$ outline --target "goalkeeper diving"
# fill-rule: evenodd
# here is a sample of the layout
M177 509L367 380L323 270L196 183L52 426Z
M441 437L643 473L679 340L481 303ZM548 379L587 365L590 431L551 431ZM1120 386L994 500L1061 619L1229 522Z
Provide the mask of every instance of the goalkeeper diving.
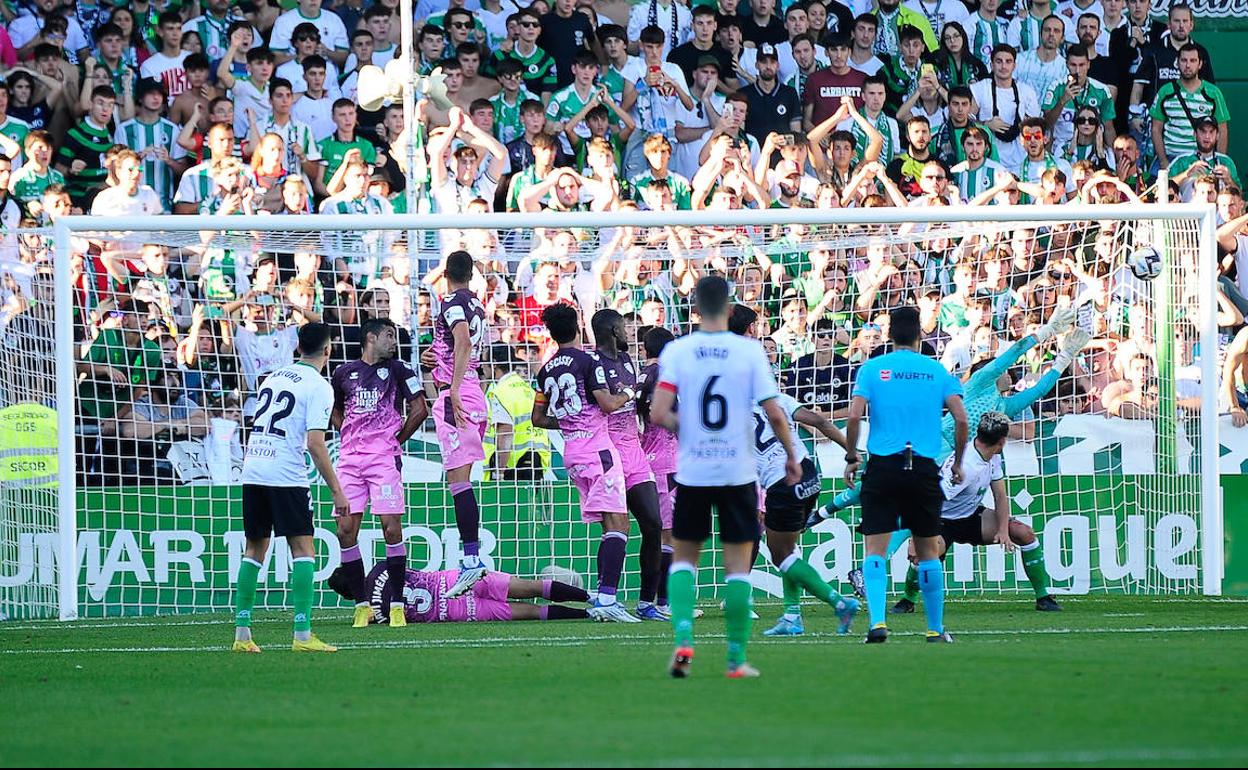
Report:
M1044 325L1016 342L990 362L971 375L964 386L966 409L970 426L978 425L982 417L989 412L999 412L1010 420L1021 414L1054 389L1060 377L1090 340L1090 334L1082 328L1069 329L1077 316L1076 308L1058 308ZM1035 384L1017 393L1008 393L1008 370L1033 348L1064 333L1065 338L1057 355ZM1024 566L1035 590L1037 611L1056 611L1061 609L1048 593L1047 580L1041 577L1045 574L1042 548L1023 549ZM812 527L840 510L857 504L861 485L840 491L831 503L816 510L808 519L807 526ZM942 449L937 461L944 464L953 453L953 419L947 414L942 421ZM906 596L894 606L893 612L913 613L917 589L917 577L913 597L909 590L911 582L908 575ZM896 531L886 552L889 557L910 538L909 530ZM856 591L861 589L861 570L851 571L849 578Z

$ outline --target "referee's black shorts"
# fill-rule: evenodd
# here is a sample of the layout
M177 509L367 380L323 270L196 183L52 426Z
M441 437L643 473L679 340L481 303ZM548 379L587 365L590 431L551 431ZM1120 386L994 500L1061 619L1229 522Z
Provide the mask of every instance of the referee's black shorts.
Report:
M310 536L314 534L313 511L308 487L276 487L244 483L242 493L243 518L245 537L249 540L259 540L271 537Z
M888 534L899 529L898 521L916 537L934 537L941 534L941 514L944 498L940 483L939 466L932 459L914 455L911 469L907 471L905 452L893 455L873 456L868 459L861 483L860 503L863 516L858 530L864 535Z
M672 535L675 539L689 541L704 542L712 535L712 517L717 511L720 524L720 541L724 543L751 543L759 540L760 532L758 517L758 489L756 483L728 486L703 487L678 484L673 509Z

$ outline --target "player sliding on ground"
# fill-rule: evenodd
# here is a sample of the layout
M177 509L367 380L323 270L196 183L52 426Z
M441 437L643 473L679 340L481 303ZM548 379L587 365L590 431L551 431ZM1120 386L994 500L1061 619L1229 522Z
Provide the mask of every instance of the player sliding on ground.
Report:
M258 577L272 535L285 538L292 555L290 591L294 608L294 637L291 649L297 652L337 652L337 648L320 641L311 631L314 565L313 512L304 457L305 448L333 495L334 515L349 516L351 506L336 476L325 441L325 432L329 429L334 396L332 387L321 374L328 361L331 347L330 328L322 323L308 323L297 331L300 360L268 375L257 393L257 407L242 469L242 508L246 547L239 569L236 598L236 634L233 651L259 654L261 650L252 638L251 627Z
M1091 337L1084 329L1069 330L1054 361L1033 386L1017 393L1009 393L1009 371L1030 349L1067 331L1076 317L1075 308L1064 308L1056 310L1049 321L974 372L964 385L966 410L970 424L976 424L981 415L990 411L999 411L1013 419L1053 390L1058 380ZM807 526L812 527L839 510L856 504L860 496L860 487L850 487L838 493L831 503L818 509L808 520ZM953 453L954 425L951 415L945 415L942 421L941 452L937 459L942 463ZM910 538L910 531L902 529L895 532L885 553L887 559ZM914 610L912 591L908 587L907 596L893 608L894 612L908 613ZM1043 611L1060 609L1052 599L1045 601L1046 594L1037 589L1037 609ZM862 570L852 570L849 577L857 592L862 590ZM1039 563L1038 570L1043 571L1042 552L1037 548L1034 552L1025 552L1024 558Z
M473 271L473 259L466 251L455 251L447 256L445 271L448 293L440 298L440 305L435 319L433 349L436 359L433 377L438 393L433 410L434 423L453 504L462 550L459 578L447 593L449 597L459 596L484 576L486 571L479 558L480 511L470 478L473 463L485 460L483 441L487 425L487 405L478 374L481 341L487 329L484 306L468 287Z
M570 478L578 489L584 522L601 524L602 535L597 555L598 578L597 593L588 611L598 621L640 622L620 606L616 597L625 558L629 527L625 493L625 479L618 452L612 442L608 427L608 415L635 398L632 392L612 394L603 365L583 348L578 310L562 302L546 308L541 317L559 349L539 370L531 423L536 427L561 431L565 441L564 461Z
M796 442L802 469L801 479L795 484L786 482L786 453L776 437L763 408L756 405L753 410L754 455L761 488L765 491L764 516L766 540L772 561L781 572L785 610L778 624L764 632L764 636L791 636L804 634L800 605L802 588L832 607L839 620L838 633L849 634L853 618L861 606L857 600L842 596L818 575L812 566L802 558L797 542L806 520L815 507L821 487L821 481L814 463L801 442ZM845 437L827 418L805 407L788 395L780 394L776 399L784 412L790 432L796 437L799 423L817 430L845 450ZM757 312L743 305L734 305L729 320L729 329L735 334L753 338Z
M418 376L403 362L394 358L398 347L397 326L387 318L372 318L361 324L362 358L338 367L331 380L334 393L333 425L340 431L340 448L337 472L350 504L350 514L336 518L343 572L356 606L353 627L367 627L371 611L358 535L364 510L371 505L372 513L380 518L386 549L386 565L396 582L406 573L406 551L401 532L405 502L401 472L401 448L429 415ZM404 626L404 609L401 597L389 609L391 626Z
M696 597L696 568L703 543L711 536L713 514L718 514L726 584L724 593L729 678L757 677L759 672L745 660L751 625L751 555L758 538L758 475L753 456L755 405L762 404L769 423L786 454L784 482L795 485L802 479L801 456L778 398L779 392L761 343L728 332L729 286L722 276L706 276L697 281L694 304L701 319L700 330L667 344L661 355L659 377L651 408L651 421L678 434L677 491L673 516L674 557L668 581L676 648L669 665L670 676L687 677L693 657L694 606ZM675 402L680 397L679 419Z
M591 325L597 345L593 355L604 369L610 391L614 394L626 393L632 396L623 406L607 415L608 430L611 440L619 454L624 475L627 507L638 523L641 534L639 554L640 570L640 588L636 614L642 620L667 621L671 614L661 612L655 605L658 584L661 579L661 530L660 502L654 475L641 442L636 404L639 372L628 352L628 337L623 317L614 309L602 309L593 314Z
M942 465L941 484L945 499L941 515L942 561L951 543L965 543L973 546L1002 545L1007 553L1018 547L1022 553L1024 569L1037 595L1037 609L1048 611L1061 610L1055 600L1047 594L1048 580L1041 554L1040 542L1031 527L1009 515L1010 502L1005 486L1002 454L1008 438L1011 420L1002 412L986 412L979 419L976 436L962 456L962 482L954 482L951 477L952 456ZM912 609L917 598L917 576L913 563L907 575L907 599ZM994 505L991 512L981 504L985 493L991 490ZM911 595L912 581L916 588Z
M588 602L589 596L583 589L561 582L549 580L526 580L501 572L491 572L475 584L467 595L447 599L446 592L457 579L457 570L429 571L406 570L403 591L397 595L390 589L392 573L384 564L377 564L367 577L370 606L369 621L376 623L393 622L393 607L396 601L405 608L405 623L510 621L515 620L561 620L584 619L589 616L585 609L552 604L541 606L526 602L510 602L514 600L542 598L552 602ZM328 586L345 598L354 599L347 577L341 566L328 579Z

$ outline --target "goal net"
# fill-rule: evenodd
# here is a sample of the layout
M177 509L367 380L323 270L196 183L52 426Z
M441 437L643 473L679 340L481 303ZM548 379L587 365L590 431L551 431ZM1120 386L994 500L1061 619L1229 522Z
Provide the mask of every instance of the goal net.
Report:
M482 380L491 397L490 459L473 470L482 516L481 556L491 569L593 583L599 532L582 523L576 493L562 464L562 438L529 425L533 374L554 348L540 321L540 310L558 300L578 305L586 322L601 307L624 314L634 361L645 361L639 335L654 325L682 335L692 327L691 291L699 275L721 272L731 280L736 301L752 306L782 389L810 408L843 420L857 366L886 345L888 310L915 303L923 315L926 350L963 378L1014 347L1061 308L1072 307L1091 340L1062 371L1050 375L1067 334L1010 359L998 386L1016 421L1005 456L1011 512L1038 530L1055 592L1191 593L1220 590L1220 522L1217 497L1217 349L1212 242L1204 209L1186 206L1010 207L385 217L63 219L56 233L26 233L27 242L56 241L57 287L43 271L50 256L5 256L31 282L5 274L2 399L0 456L28 457L54 449L73 469L62 484L25 473L0 477L0 611L12 616L103 616L228 610L243 549L239 476L257 386L265 374L293 360L293 326L322 317L339 335L330 368L360 355L359 321L386 315L401 327L399 355L426 372L419 355L430 346L445 254L463 248L478 260L471 287L486 304L489 329L481 346ZM405 532L411 569L455 569L461 551L437 441L430 422L404 446ZM1018 554L958 546L948 556L948 587L954 593L1012 592L1028 586ZM802 536L805 557L829 580L843 582L862 557L854 506ZM318 605L347 606L323 582L340 563L328 496L308 462L316 510ZM260 576L257 608L286 606L291 559L284 542L276 540ZM824 479L825 502L844 487L842 450L803 432ZM367 515L359 536L367 567L385 558L379 522ZM779 596L781 582L764 549L752 573L757 593ZM712 597L722 577L712 550L699 574L702 598ZM638 587L635 526L621 592L631 602ZM57 425L56 386L72 396L72 419ZM60 303L29 302L51 288L60 288ZM67 350L52 345L54 327L74 340ZM905 576L904 550L892 562L895 583Z

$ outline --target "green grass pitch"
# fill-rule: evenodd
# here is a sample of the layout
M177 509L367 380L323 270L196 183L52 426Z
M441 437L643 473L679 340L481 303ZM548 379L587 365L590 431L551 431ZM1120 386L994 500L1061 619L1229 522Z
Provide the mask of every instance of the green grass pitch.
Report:
M587 622L451 624L353 630L341 611L316 618L318 636L343 648L337 655L297 656L289 651L288 616L262 612L254 631L266 653L255 656L229 654L230 620L219 616L0 625L0 765L228 765L232 766L435 765L887 766L892 765L1246 765L1248 756L1248 602L1230 600L1100 597L1066 599L1064 614L1037 614L1026 596L950 601L946 621L958 644L940 647L922 642L922 614L891 619L895 636L884 646L860 645L861 616L851 637L837 637L831 611L807 605L807 636L773 641L760 635L780 608L761 603L749 655L763 677L729 682L723 676L722 617L712 606L696 626L700 639L691 679L676 682L664 675L671 640L666 624L600 625Z

